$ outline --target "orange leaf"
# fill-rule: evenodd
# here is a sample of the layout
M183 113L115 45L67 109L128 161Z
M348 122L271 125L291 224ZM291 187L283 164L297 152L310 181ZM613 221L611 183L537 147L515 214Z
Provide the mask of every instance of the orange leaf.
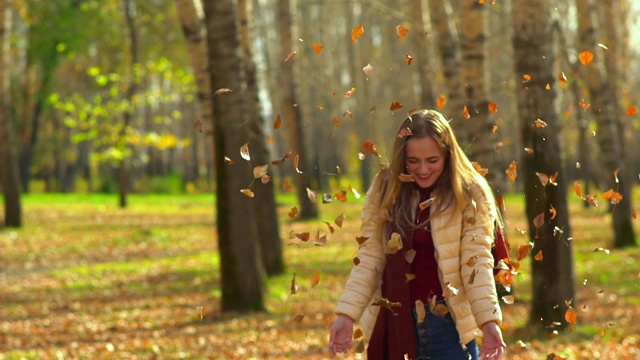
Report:
M537 128L546 128L548 124L540 119L536 119L534 122L534 126Z
M615 180L616 183L619 183L618 174L620 170L620 168L617 168L613 173Z
M310 237L310 233L308 232L305 232L301 233L296 233L295 236L296 237L302 241L304 242L308 241Z
M514 182L517 176L517 161L513 160L506 171L506 173L511 181Z
M302 174L303 172L298 168L299 160L299 154L297 154L294 158L294 162L293 164L295 169L297 173Z
M447 100L445 95L441 95L436 101L436 103L439 109L443 109L444 108L446 104L446 100Z
M464 106L463 111L463 115L467 120L470 119L470 116L467 106Z
M492 134L495 134L497 131L499 127L497 126L499 125L494 125L492 129Z
M335 228L331 225L332 224L326 221L323 221L327 226L328 227L331 234L333 234L335 232Z
M403 107L404 106L400 103L396 101L392 102L392 103L390 107L390 110L393 111L397 110Z
M268 170L268 164L264 165L262 165L254 167L253 172L254 177L255 179L260 178L266 175Z
M517 250L516 257L518 260L519 261L523 260L528 254L531 249L531 245L530 244L526 244L524 245L520 245Z
M333 195L334 198L343 202L346 202L347 200L347 195L346 191L340 191Z
M543 212L539 214L534 218L533 223L536 228L539 228L543 226L544 224L544 212Z
M531 80L531 76L528 74L524 74L523 77L523 83L529 82Z
M277 116L275 120L274 121L273 128L276 129L280 128L283 122L283 121L280 114L277 114Z
M226 156L224 158L225 163L229 165L230 165L234 164L233 160Z
M297 52L295 51L291 53L285 58L285 60L283 61L288 62L294 58L296 56Z
M363 35L364 31L363 25L359 25L355 27L354 27L351 32L351 38L354 45L355 45L358 39Z
M413 58L409 55L407 54L405 57L405 59L408 65L410 65L412 62Z
M543 259L543 253L541 249L534 257L535 260L538 261L542 261Z
M540 181L543 186L547 186L548 185L550 181L549 182L550 177L547 174L536 172L536 174L538 177Z
M341 228L343 228L342 227L344 220L344 213L341 213L334 221L337 226Z
M550 207L549 211L551 215L550 218L550 220L554 220L557 215L557 210L552 206L554 205L550 205Z
M311 281L311 286L312 288L318 285L320 280L320 272L316 271L312 276Z
M534 150L530 148L526 147L523 149L529 154L533 154L534 152Z
M562 83L567 83L567 81L568 81L566 76L564 72L561 72L558 77L558 80Z
M565 313L565 320L570 324L575 324L577 323L578 315L577 311L572 307L569 307Z
M626 116L629 117L635 115L637 112L637 110L635 106L631 104L629 104L627 109L626 112Z
M365 155L376 154L374 155L379 155L376 149L376 148L375 144L371 141L369 140L365 140L367 141L364 141L361 147L362 151Z
M249 151L248 144L244 144L241 148L240 150L241 156L244 159L248 161L250 160L250 156Z
M408 128L404 128L400 130L397 136L399 138L403 138L403 137L412 135L412 131Z
M320 54L322 52L323 48L324 47L320 44L316 43L312 43L312 46L314 50L317 54Z
M251 198L252 198L256 195L249 189L241 189L240 192L245 195Z
M361 245L365 243L369 238L370 237L359 236L355 238L357 239L356 240L359 245Z
M498 109L497 108L497 104L494 102L489 102L488 105L488 110L493 113L496 113Z
M637 214L635 209L632 209L632 217L635 219L637 219Z
M293 154L291 153L293 152L289 151L281 158L276 160L273 160L272 159L271 164L275 166L280 164L282 163Z
M295 187L286 180L283 181L282 187L284 192L287 192L293 189Z
M339 119L335 118L331 121L337 126L341 126L341 121Z
M295 218L297 216L298 212L298 209L295 205L290 211L288 214L289 218Z
M582 64L586 66L590 64L592 61L594 57L594 55L592 52L588 51L584 51L579 54L579 59Z
M573 187L576 194L577 195L580 197L582 197L582 190L579 182L578 181L574 181L573 183Z
M396 33L400 39L406 36L408 32L408 28L407 30L403 25L397 25L396 28Z
M605 199L610 200L612 205L618 204L623 198L622 194L613 190L614 189L610 189L601 196Z

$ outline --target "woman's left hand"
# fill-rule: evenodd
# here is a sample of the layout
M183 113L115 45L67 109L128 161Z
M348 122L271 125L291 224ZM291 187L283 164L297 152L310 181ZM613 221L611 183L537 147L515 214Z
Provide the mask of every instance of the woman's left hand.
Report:
M481 354L481 358L491 360L497 360L501 359L505 349L506 345L504 342L501 330L499 326L494 322L488 322L482 326L483 337L482 341Z

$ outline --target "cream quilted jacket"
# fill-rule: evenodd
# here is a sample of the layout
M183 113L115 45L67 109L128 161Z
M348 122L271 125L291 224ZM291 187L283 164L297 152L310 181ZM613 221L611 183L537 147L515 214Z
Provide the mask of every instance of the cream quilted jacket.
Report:
M494 321L501 325L502 315L497 298L493 275L493 261L491 250L496 212L495 204L488 200L480 186L474 186L471 190L472 198L462 213L450 209L431 218L431 225L439 276L443 289L443 294L447 293L444 288L448 284L457 290L457 294L445 299L456 325L460 338L460 343L463 347L481 333L478 328L487 322ZM346 315L360 323L367 338L371 335L380 307L371 305L380 295L381 276L385 265L385 244L387 240L381 238L382 229L381 220L386 211L378 208L369 189L361 216L361 236L370 237L360 248L358 252L359 264L353 267L337 306L336 313ZM475 269L474 281L469 281Z

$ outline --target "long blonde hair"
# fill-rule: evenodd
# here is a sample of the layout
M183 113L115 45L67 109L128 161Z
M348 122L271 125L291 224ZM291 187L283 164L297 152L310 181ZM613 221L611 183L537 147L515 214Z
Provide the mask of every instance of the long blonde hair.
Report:
M460 212L466 207L471 198L470 189L471 185L475 184L481 187L490 201L494 202L493 193L484 177L476 170L459 145L447 119L439 111L423 109L415 111L400 125L394 142L391 162L377 174L378 180L374 182L372 194L377 194L380 208L387 209L394 223L404 236L404 229L409 229L424 225L415 223L419 199L419 194L413 182L403 182L399 177L405 170L406 146L408 139L430 136L436 141L445 154L445 168L437 181L431 195L435 198L431 208L431 216L443 212L451 207Z

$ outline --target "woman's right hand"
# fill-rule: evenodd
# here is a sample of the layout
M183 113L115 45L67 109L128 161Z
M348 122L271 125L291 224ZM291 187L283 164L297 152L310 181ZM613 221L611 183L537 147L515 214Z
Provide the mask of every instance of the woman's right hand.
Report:
M336 319L331 328L330 334L330 338L329 349L334 355L337 353L347 353L350 349L352 345L353 331L353 320L347 316L343 315L338 315L337 319Z

